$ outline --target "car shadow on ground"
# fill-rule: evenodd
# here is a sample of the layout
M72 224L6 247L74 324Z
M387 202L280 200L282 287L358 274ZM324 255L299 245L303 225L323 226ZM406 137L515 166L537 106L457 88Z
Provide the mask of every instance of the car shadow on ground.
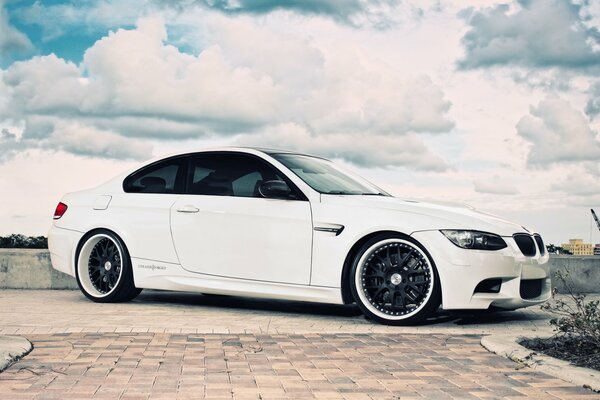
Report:
M138 303L167 304L180 307L197 306L235 310L248 310L274 312L279 312L288 314L325 316L349 318L356 320L366 321L359 307L354 304L346 305L338 305L281 300L252 298L232 296L150 290L146 290L134 301ZM475 325L497 325L512 322L542 320L547 318L543 314L535 313L500 310L455 310L449 311L440 309L434 316L423 321L419 325L423 326L450 325L462 326Z
M360 311L356 305L338 305L281 300L253 298L221 295L204 294L181 292L144 291L135 301L145 303L178 305L181 306L198 306L231 309L239 309L261 311L271 311L297 314L316 315L327 315L345 317L352 317L361 315Z
M427 325L450 324L459 326L480 325L499 325L511 322L544 320L548 318L543 315L530 313L517 312L508 310L443 310L439 309L435 316L422 322L421 325Z

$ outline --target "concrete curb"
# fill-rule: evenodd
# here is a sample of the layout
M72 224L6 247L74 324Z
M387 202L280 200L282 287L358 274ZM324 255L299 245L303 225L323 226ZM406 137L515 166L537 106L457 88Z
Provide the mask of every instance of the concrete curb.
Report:
M0 336L0 372L4 371L4 370L27 354L33 349L33 345L26 338L18 336Z
M571 383L590 389L600 393L600 372L591 369L575 366L566 361L543 355L521 346L518 342L522 337L513 335L488 335L481 338L481 345L489 351L508 358L513 361L528 367L535 369Z

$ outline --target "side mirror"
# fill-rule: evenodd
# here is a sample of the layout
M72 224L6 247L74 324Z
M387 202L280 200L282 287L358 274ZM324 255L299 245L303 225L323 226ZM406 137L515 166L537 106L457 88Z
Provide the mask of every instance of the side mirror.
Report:
M291 190L285 181L278 180L270 180L262 183L259 187L259 192L263 197L268 198L287 198L291 192Z

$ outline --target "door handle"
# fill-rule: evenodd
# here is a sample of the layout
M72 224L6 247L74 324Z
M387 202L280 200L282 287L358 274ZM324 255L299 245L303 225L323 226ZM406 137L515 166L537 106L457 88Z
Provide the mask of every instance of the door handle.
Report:
M199 209L193 206L189 205L185 205L177 209L176 211L182 213L195 213L199 212Z

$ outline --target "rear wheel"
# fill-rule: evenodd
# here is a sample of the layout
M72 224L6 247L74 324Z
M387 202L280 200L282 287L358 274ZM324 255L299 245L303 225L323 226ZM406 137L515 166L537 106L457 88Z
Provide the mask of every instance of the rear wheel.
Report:
M76 259L76 276L79 287L85 296L96 302L119 302L128 301L136 297L142 291L134 286L130 257L124 243L117 235L107 230L96 230L86 235L82 240L78 248Z
M440 305L440 283L434 263L426 251L419 243L408 237L387 234L379 236L374 238L361 247L353 261L350 284L355 301L366 316L381 323L392 325L406 325L415 323L432 315Z

